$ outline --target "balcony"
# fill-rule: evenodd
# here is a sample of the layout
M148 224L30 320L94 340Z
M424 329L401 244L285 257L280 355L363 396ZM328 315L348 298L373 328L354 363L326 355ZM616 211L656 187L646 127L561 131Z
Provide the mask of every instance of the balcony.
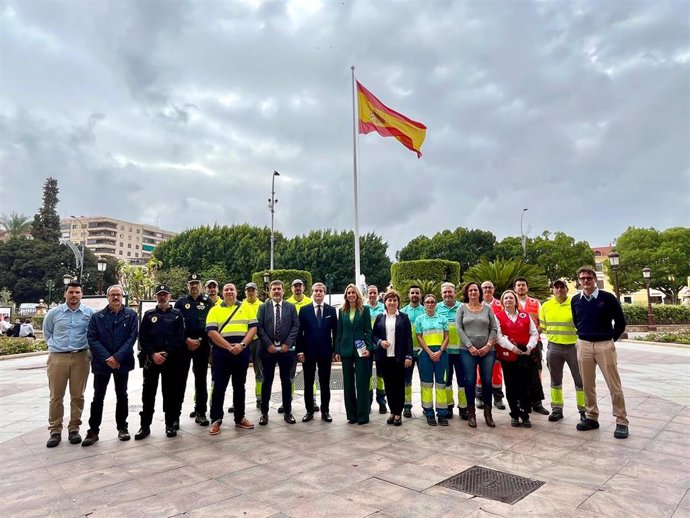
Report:
M88 226L89 229L105 228L110 229L117 230L118 226L117 223L112 222L108 221L96 221L94 222L90 222Z

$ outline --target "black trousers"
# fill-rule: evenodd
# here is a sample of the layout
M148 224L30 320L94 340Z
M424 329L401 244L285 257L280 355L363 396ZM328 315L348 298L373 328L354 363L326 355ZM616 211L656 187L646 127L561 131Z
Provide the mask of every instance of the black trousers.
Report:
M223 404L228 383L232 378L234 417L235 423L240 423L245 416L245 408L246 392L245 387L248 368L251 352L249 348L245 348L240 354L234 355L225 349L214 346L212 350L213 366L213 387L211 401L210 417L211 421L222 421L224 414Z
M510 416L514 418L523 417L527 417L532 409L533 396L531 388L532 386L532 377L534 370L534 363L532 358L528 356L519 356L517 360L513 362L501 361L504 377L504 381L506 389L506 397L510 410Z
M542 366L543 347L541 342L538 342L537 345L528 358L532 361L531 370L531 383L532 405L538 405L545 399L541 380Z
M208 395L207 382L208 363L210 351L210 346L207 339L204 338L200 346L195 350L190 352L186 345L181 354L181 377L179 381L180 395L180 402L184 402L185 394L190 364L192 367L195 383L195 412L198 414L205 414L207 410Z
M329 413L330 395L330 380L332 360L331 356L320 358L310 358L306 356L303 363L304 383L304 392L305 405L307 413L314 413L314 384L317 365L318 371L320 390L320 411L323 413Z
M179 351L175 353L170 353L164 363L160 365L154 363L143 369L143 385L142 398L143 408L141 413L141 427L147 427L151 425L154 412L156 394L158 388L159 376L161 380L163 401L163 408L166 426L172 426L180 418L181 405L179 385L181 359Z
M296 353L294 351L285 353L274 353L262 357L262 364L264 381L262 386L261 409L262 414L268 414L271 393L275 372L276 364L279 368L279 373L282 391L282 402L285 414L291 414L292 393L291 372L296 360Z
M382 376L384 380L385 391L391 413L394 415L401 415L403 408L405 396L405 368L403 363L396 361L395 357L386 357L386 359L377 361L377 370L381 365L382 371Z
M119 430L128 428L127 418L128 416L128 396L127 391L129 371L122 372L110 372L106 374L93 373L93 380L94 394L91 406L89 422L89 430L96 433L99 433L102 420L104 399L111 376L113 376L116 394L116 411L115 416L117 429Z

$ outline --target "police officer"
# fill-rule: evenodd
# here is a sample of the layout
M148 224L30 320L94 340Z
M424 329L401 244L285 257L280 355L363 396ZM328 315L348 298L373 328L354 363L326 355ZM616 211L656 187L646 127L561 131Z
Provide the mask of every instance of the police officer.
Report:
M205 330L207 316L214 303L201 289L201 279L198 274L192 273L187 280L188 295L180 298L175 302L174 308L180 311L184 317L185 329L185 346L182 351L181 358L181 376L179 380L180 398L180 403L183 404L190 364L192 365L195 382L195 411L190 414L190 418L195 418L195 422L202 426L208 426L209 422L206 416L206 412L208 396L207 383L208 362L210 353L210 344Z
M170 305L171 292L168 286L161 284L155 286L157 304L155 308L147 311L142 318L139 334L139 345L141 349L139 356L143 369L143 380L141 426L134 439L141 440L150 435L150 426L152 422L159 376L162 380L163 408L165 415L166 435L171 438L177 435L181 405L179 385L181 358L185 344L184 319L180 311Z

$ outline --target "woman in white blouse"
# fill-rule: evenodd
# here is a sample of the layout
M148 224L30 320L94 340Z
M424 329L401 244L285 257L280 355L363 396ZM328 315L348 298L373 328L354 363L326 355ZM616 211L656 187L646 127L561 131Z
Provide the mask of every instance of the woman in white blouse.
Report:
M536 345L538 340L538 331L529 315L517 309L517 294L512 290L506 290L501 297L502 310L497 313L498 330L496 348L496 358L501 361L506 388L506 397L510 408L511 426L517 427L521 425L525 427L531 427L529 415L532 409L531 384L531 360L529 356Z
M383 376L386 394L391 414L386 423L400 426L402 422L401 417L403 409L405 394L405 368L412 365L412 342L411 325L407 315L399 312L400 300L399 294L394 290L388 290L383 297L385 312L377 316L373 328L373 339L377 364L383 366Z

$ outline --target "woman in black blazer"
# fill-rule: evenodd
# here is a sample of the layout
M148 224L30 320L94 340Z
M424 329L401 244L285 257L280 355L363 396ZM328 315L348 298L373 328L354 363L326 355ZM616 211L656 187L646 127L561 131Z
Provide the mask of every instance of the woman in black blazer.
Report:
M383 376L386 394L391 413L386 423L398 426L402 424L401 416L403 408L405 395L405 369L411 366L413 357L411 325L409 318L406 314L399 312L400 300L399 294L394 290L388 290L383 298L386 311L377 316L373 328L373 339L377 365L383 365Z

